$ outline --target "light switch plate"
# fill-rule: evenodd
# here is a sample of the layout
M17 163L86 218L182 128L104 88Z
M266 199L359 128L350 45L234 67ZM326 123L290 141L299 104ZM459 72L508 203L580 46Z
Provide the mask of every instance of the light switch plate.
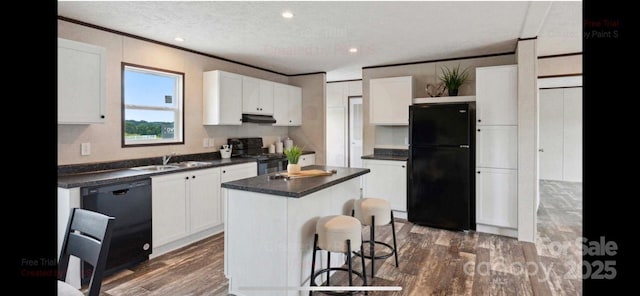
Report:
M203 138L203 147L205 148L209 147L209 139L207 138Z
M90 143L81 143L81 155L83 156L87 156L91 154L91 148Z

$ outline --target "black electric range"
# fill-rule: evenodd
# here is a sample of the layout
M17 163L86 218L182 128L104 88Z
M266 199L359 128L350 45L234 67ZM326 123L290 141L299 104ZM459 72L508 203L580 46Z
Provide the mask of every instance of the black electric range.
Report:
M232 146L232 157L239 157L256 159L258 166L258 170L257 174L259 175L286 170L288 162L286 157L284 154L272 153L266 153L263 147L263 142L262 138L229 138L227 143Z

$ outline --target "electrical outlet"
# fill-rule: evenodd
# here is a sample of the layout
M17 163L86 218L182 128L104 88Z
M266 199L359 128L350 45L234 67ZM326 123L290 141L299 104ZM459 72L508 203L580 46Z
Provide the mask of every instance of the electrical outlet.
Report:
M203 138L203 147L205 148L209 147L209 139L207 138Z
M81 155L83 156L87 156L91 154L91 148L90 143L81 143Z
M209 138L208 141L209 147L215 147L215 139L213 138Z

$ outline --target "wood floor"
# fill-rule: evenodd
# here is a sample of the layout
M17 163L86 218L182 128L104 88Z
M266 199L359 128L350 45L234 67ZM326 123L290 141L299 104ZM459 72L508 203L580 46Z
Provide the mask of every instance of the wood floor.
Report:
M393 257L375 262L375 278L371 281L369 259L367 265L369 284L380 286L401 286L404 290L397 292L370 292L369 295L581 295L581 245L575 241L581 237L582 211L581 206L582 187L580 183L541 181L541 203L538 215L538 237L536 244L521 242L511 238L474 232L455 232L414 225L404 220L397 220L395 224L397 235L400 268L395 267ZM223 235L219 234L194 244L153 259L107 278L103 283L101 295L111 296L124 295L227 295L227 280L223 274ZM391 242L391 226L376 228L376 239ZM335 274L331 280L332 285L347 284L346 278L341 274ZM354 269L361 270L359 257L354 257ZM364 228L364 235L368 238L368 229Z

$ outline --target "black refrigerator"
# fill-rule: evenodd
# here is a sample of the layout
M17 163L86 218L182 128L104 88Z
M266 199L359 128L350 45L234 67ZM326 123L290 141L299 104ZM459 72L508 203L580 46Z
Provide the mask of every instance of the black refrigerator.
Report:
M409 137L408 190L407 203L408 209L408 221L421 225L452 230L464 230L475 229L475 178L474 174L475 164L475 103L449 103L415 104L409 107Z

